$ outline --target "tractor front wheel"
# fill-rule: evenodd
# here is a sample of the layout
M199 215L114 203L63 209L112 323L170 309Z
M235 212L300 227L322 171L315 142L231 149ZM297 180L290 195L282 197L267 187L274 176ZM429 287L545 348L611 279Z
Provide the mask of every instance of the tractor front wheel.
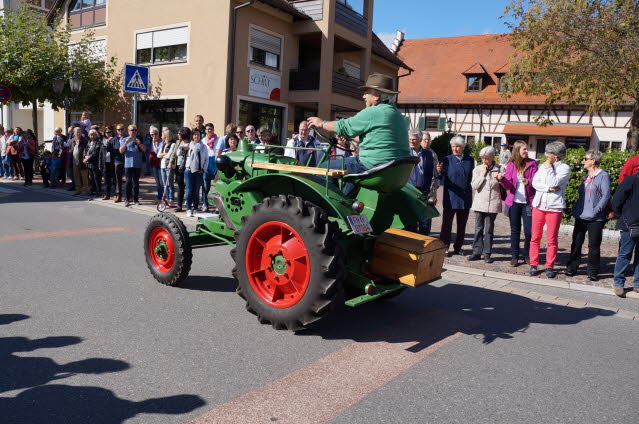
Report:
M192 251L187 229L180 219L171 214L159 213L152 218L146 228L144 239L144 249L147 265L153 276L160 283L171 286L176 286L188 276L192 262Z
M242 218L242 230L236 233L236 248L230 252L236 264L232 274L238 281L238 294L246 300L246 309L257 315L261 323L270 324L277 329L300 330L321 319L334 305L340 292L344 271L343 254L337 243L336 225L328 222L326 213L318 207L297 197L281 195L264 199L263 203L254 206L251 215Z

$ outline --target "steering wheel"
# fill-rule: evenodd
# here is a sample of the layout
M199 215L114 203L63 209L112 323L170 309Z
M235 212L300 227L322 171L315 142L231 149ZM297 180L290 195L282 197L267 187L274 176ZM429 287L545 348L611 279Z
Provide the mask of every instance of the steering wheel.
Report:
M320 133L317 127L313 125L313 126L310 128L314 130L316 137L318 136L324 141L329 144L330 147L334 147L345 152L355 153L357 149L350 149L344 146L339 145L339 144L336 137L333 137L329 138Z

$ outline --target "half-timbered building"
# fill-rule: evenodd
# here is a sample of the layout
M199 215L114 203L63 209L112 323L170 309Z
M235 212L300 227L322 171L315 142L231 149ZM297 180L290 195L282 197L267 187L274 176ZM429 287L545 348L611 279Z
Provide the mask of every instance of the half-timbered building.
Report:
M405 40L399 52L400 57L415 71L399 78L399 108L409 121L411 127L430 132L432 137L449 130L470 139L480 140L497 147L504 139L511 145L517 140L527 141L531 154L536 156L544 152L546 143L556 140L564 142L570 147L581 146L588 148L611 149L624 149L632 112L631 105L623 106L609 113L588 114L584 105L569 105L564 102L547 105L544 97L516 94L506 98L502 92L502 78L509 72L509 59L512 49L506 34L468 36ZM552 125L542 126L536 125L540 117L552 120Z

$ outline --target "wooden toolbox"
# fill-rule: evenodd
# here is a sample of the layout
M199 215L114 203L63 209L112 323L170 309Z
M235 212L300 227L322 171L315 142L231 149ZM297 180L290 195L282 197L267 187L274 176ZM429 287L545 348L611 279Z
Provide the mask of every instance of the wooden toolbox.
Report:
M441 277L445 254L445 245L441 240L411 232L394 228L390 228L380 235L375 242L373 257L370 271L375 274L398 281L406 285L417 286L428 283Z

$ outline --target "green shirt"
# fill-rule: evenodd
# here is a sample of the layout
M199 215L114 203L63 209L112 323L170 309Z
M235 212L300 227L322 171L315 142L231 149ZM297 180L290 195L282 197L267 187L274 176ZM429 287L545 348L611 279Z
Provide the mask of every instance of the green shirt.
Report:
M339 120L335 126L335 133L348 138L360 136L359 153L360 160L368 169L401 157L410 156L407 131L404 117L394 106L387 104L379 104L364 109L351 118Z

